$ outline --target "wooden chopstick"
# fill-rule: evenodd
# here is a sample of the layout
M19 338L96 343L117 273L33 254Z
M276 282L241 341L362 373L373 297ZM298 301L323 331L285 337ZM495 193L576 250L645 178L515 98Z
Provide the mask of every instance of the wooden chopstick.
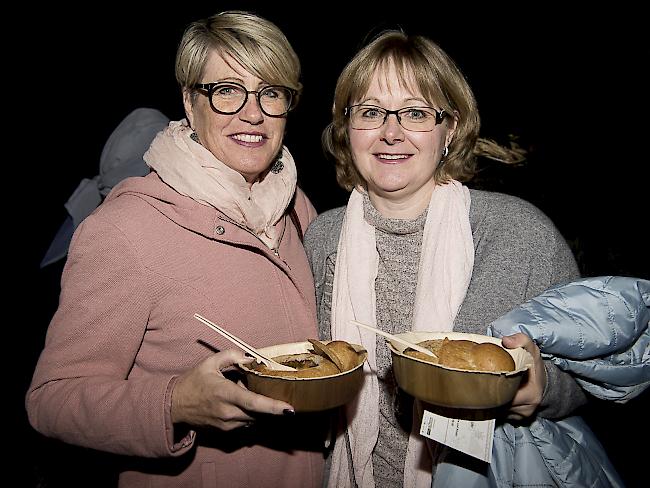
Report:
M232 342L271 369L286 371L296 371L296 369L279 363L264 355L241 339L234 335L195 312L194 317L195 318L209 327L224 337Z
M359 327L364 328L373 332L376 334L392 340L415 350L434 357L438 359L438 356L430 350L394 335L360 322L354 320L349 321L355 325Z

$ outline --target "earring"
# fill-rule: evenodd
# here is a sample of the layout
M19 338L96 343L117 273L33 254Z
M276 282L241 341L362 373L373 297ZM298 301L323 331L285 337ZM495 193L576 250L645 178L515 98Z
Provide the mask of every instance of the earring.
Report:
M449 152L448 146L445 146L445 147L443 150L442 156L439 162L439 165L441 165L445 162L445 158L446 158Z
M283 170L284 166L283 162L282 162L281 158L276 159L276 160L271 167L270 171L274 174L278 174L279 173Z
M201 144L199 138L198 134L196 132L192 131L190 135L190 138L195 142L198 144Z

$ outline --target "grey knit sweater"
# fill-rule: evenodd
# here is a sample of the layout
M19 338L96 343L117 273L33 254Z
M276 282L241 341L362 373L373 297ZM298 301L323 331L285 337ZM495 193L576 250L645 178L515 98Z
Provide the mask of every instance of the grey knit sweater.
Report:
M374 208L366 195L364 199L364 217L375 229L376 246L379 258L377 277L375 282L377 327L390 333L399 333L411 330L423 234L427 211L414 220L391 219L385 218ZM377 336L376 347L376 361L379 390L379 437L373 453L373 473L377 486L399 488L403 485L403 477L404 457L408 446L408 436L410 431L412 404L397 386L392 370L392 364L390 352L383 337Z
M471 190L470 222L475 248L475 263L468 291L454 324L454 331L484 334L489 323L523 302L537 295L553 284L578 278L578 270L570 249L551 221L535 207L521 199L503 194ZM413 275L413 265L419 262L424 215L411 222L384 219L366 204L365 212L366 220L376 227L377 245L380 261L376 284L378 326L389 331L402 332L389 328L394 324L411 324L417 274ZM401 407L403 394L397 395L389 365L390 358L382 341L378 341L378 373L380 377L380 438L373 454L376 486L392 486L401 484L409 425L403 425L402 413L409 407ZM345 206L321 214L309 227L305 236L305 246L315 278L320 335L322 339L331 339L331 299L337 248ZM549 419L567 415L586 401L585 395L572 378L547 361L548 384L538 414ZM402 266L402 273L395 273Z

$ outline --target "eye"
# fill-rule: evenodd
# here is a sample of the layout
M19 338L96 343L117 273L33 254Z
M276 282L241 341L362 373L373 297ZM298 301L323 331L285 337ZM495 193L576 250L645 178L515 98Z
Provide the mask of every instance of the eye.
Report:
M268 87L261 91L260 95L263 97L273 99L281 98L283 96L282 95L278 89L274 87Z
M373 119L378 118L383 118L383 114L381 110L377 107L369 106L363 106L359 108L359 113L362 117L367 118Z
M400 111L400 116L406 118L411 121L416 122L422 122L431 118L435 116L432 113L422 108L410 107Z
M269 86L260 91L260 96L271 101L285 101L290 100L291 94L287 88L280 86Z
M230 84L219 84L215 86L215 88L212 94L223 98L237 97L242 95L243 91L239 86Z

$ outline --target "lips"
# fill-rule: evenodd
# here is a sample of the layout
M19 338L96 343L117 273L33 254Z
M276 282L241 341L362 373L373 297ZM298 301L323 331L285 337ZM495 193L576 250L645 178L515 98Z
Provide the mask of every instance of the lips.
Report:
M231 138L241 142L252 143L257 143L261 142L264 138L263 134L255 133L256 134L250 133L238 133L230 136Z
M397 163L405 160L411 157L411 155L402 153L398 154L382 153L377 153L373 155L382 162L391 163Z
M264 134L260 133L236 133L229 136L232 141L240 146L254 148L263 146L268 138Z

